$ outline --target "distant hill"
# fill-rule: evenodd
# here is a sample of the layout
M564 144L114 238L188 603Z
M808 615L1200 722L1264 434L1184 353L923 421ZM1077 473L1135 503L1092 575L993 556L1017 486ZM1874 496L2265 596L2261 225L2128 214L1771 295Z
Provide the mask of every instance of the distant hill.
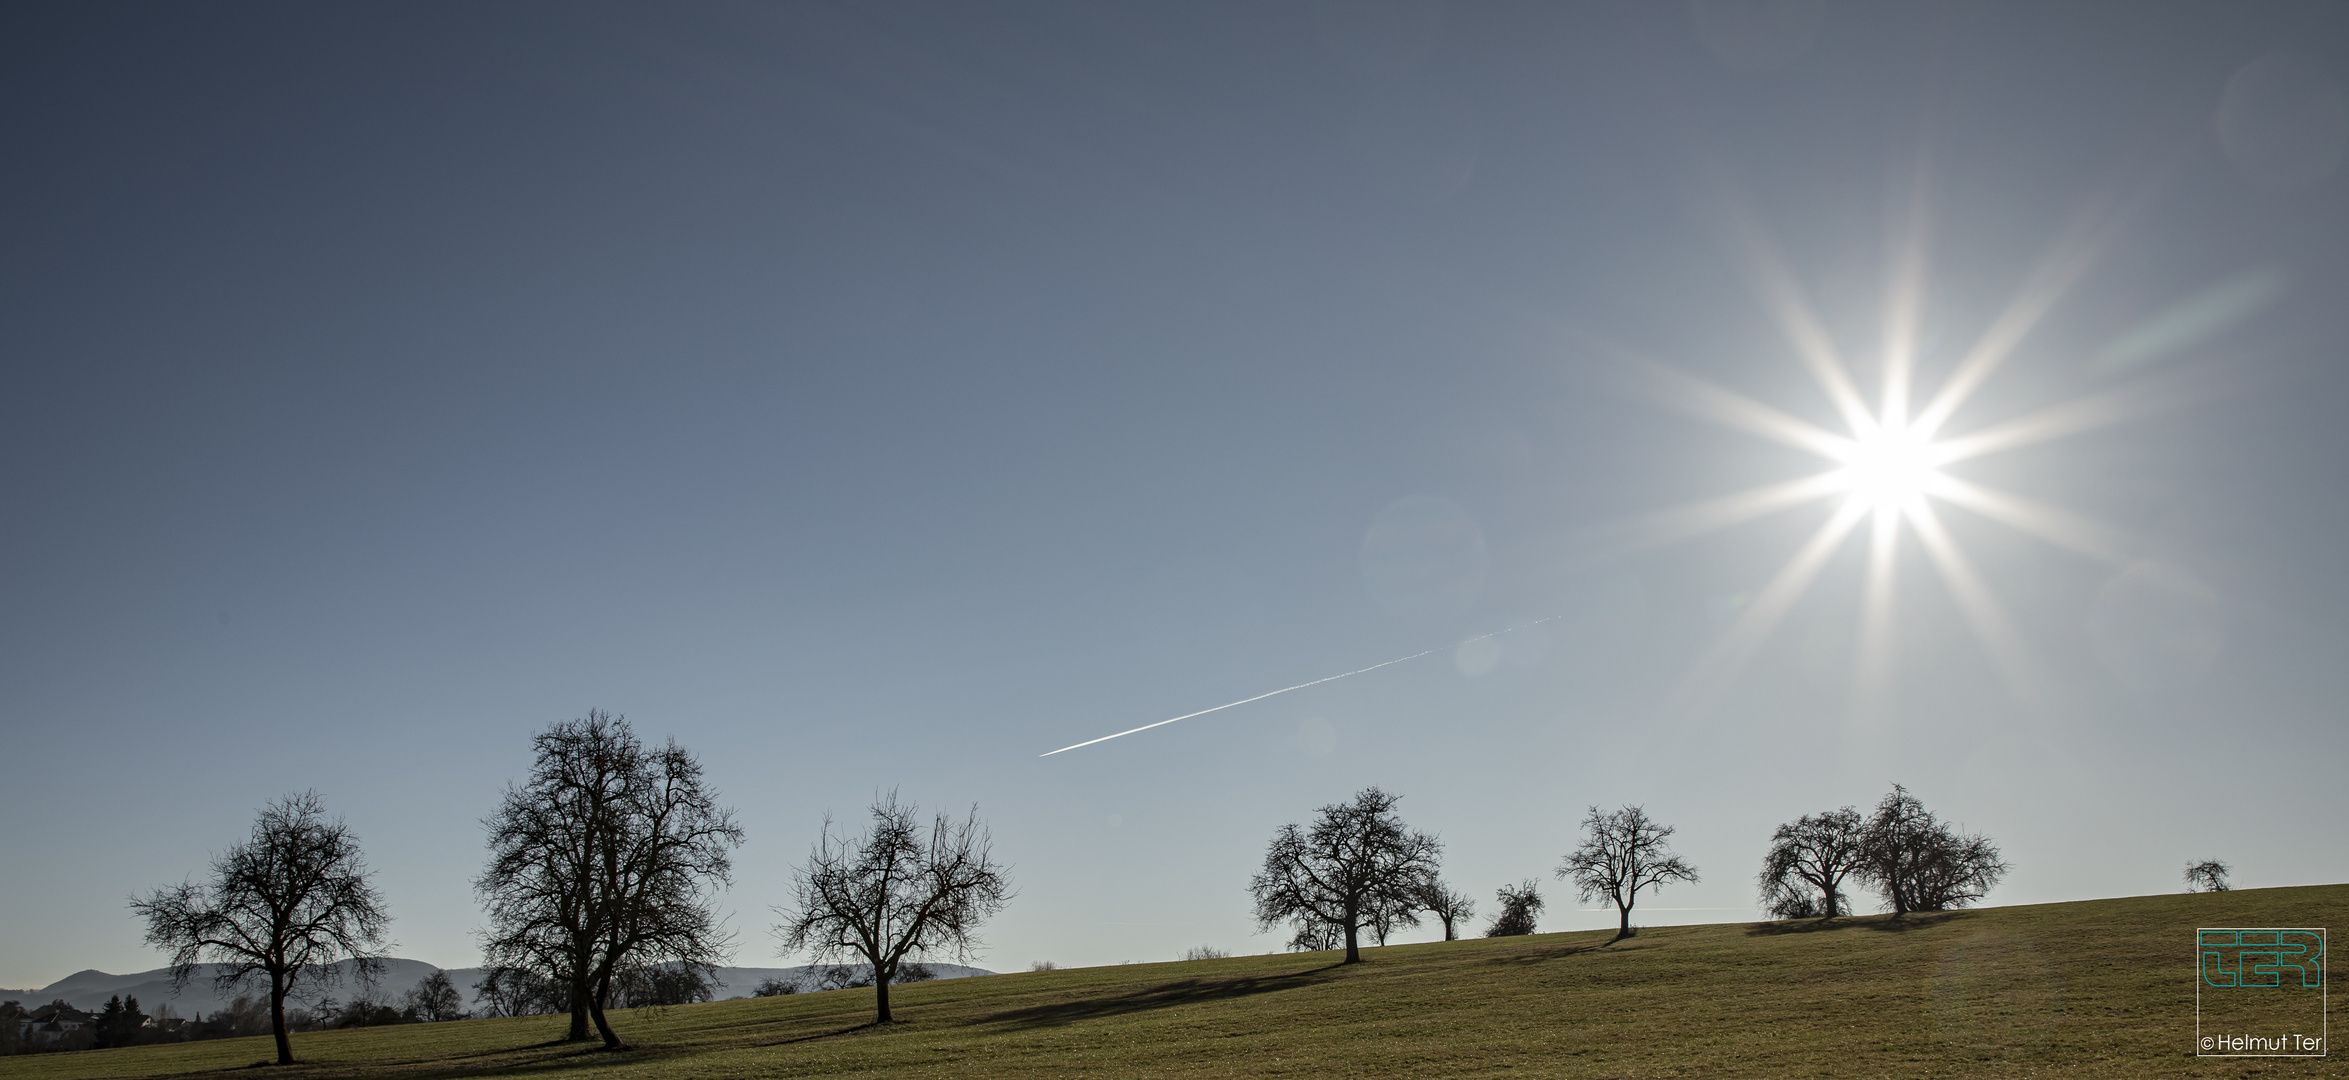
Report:
M136 997L144 1010L152 1015L157 1005L168 1004L183 1018L222 1009L236 993L220 994L213 985L213 965L208 965L175 994L169 968L119 975L93 970L82 971L39 989L0 989L0 1001L17 1000L30 1007L61 999L78 1008L94 1011L112 996ZM811 990L822 967L807 965L792 967L722 967L718 969L718 1000L750 996L761 982L773 977ZM434 966L418 960L394 958L386 961L387 969L374 988L378 996L395 997L434 971ZM476 1007L473 985L485 974L481 967L446 969L448 976L465 996L468 1010ZM933 962L930 966L941 979L995 974L983 968ZM347 965L337 965L339 984L323 993L347 1000L357 988L347 976ZM265 982L246 992L259 996L265 989ZM858 972L869 970L865 965L855 965Z

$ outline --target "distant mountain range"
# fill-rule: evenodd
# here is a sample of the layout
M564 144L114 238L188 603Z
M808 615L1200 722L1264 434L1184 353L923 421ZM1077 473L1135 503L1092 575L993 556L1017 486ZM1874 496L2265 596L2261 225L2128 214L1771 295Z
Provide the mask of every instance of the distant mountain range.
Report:
M0 1001L17 1000L29 1008L61 999L83 1010L97 1010L112 996L136 997L143 1011L153 1015L157 1005L168 1004L182 1018L222 1009L237 993L219 994L213 983L214 966L206 965L175 995L169 967L124 976L86 969L41 989L0 989ZM717 998L748 997L763 980L774 978L811 988L823 967L812 965L790 967L719 967ZM372 989L377 998L395 998L436 969L418 960L387 958L385 971ZM473 984L484 976L484 968L472 967L445 970L465 998L468 1010L476 1007ZM308 996L330 995L347 1000L356 991L345 965L335 965L343 978L332 988L313 987ZM928 966L942 979L994 974L986 969L934 962ZM258 997L266 993L265 981L242 991Z

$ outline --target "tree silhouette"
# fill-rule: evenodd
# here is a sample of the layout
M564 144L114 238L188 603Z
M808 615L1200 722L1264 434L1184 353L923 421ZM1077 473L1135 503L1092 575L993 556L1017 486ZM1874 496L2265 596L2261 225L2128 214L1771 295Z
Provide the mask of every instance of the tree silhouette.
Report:
M1832 917L1849 912L1841 885L1846 877L1862 870L1866 830L1858 810L1850 807L1800 817L1797 821L1778 826L1758 877L1765 910L1780 918Z
M1574 883L1582 900L1608 898L1619 910L1618 940L1634 935L1629 919L1640 889L1661 887L1666 881L1698 881L1697 870L1671 851L1668 841L1675 829L1650 819L1639 806L1629 806L1603 814L1594 804L1584 820L1585 841L1565 858L1556 875Z
M1443 925L1445 941L1458 940L1457 924L1473 919L1476 909L1475 901L1466 894L1452 889L1438 878L1430 877L1423 886L1417 898L1418 906L1436 916Z
M1358 793L1351 802L1322 806L1310 832L1290 823L1276 832L1260 871L1250 883L1260 930L1293 921L1300 929L1294 941L1341 939L1346 952L1345 963L1359 963L1359 930L1365 926L1394 925L1418 909L1426 890L1437 874L1441 845L1432 835L1408 831L1394 808L1401 798L1371 786Z
M2231 890L2230 877L2231 867L2225 862L2213 858L2188 864L2183 875L2189 892L2223 892Z
M1536 882L1530 879L1517 886L1504 885L1497 891L1498 911L1493 922L1485 931L1486 937L1531 935L1536 932L1536 919L1547 903L1539 894Z
M871 830L855 838L836 834L828 816L817 845L796 878L794 905L781 911L787 920L776 928L786 953L806 949L819 963L855 956L870 966L878 1023L893 1022L888 990L920 957L942 953L964 961L978 944L977 928L1006 905L1012 894L1007 868L993 861L990 836L973 811L957 823L940 813L925 830L913 805L900 803L894 790L871 806Z
M1938 911L1967 906L1981 899L2010 869L1993 843L1979 835L1963 834L1939 820L1901 785L1896 785L1869 817L1863 837L1861 874L1874 885L1896 916L1910 912Z
M317 793L307 792L274 801L261 811L250 837L214 860L210 881L158 889L130 904L147 922L146 941L172 954L174 989L186 985L202 961L221 965L214 981L223 992L254 979L267 979L270 1021L280 1065L293 1063L284 1001L298 984L329 985L340 977L336 962L344 959L359 982L367 984L382 970L380 955L389 918L383 898L370 881L356 838L340 820L329 821Z
M647 749L624 719L595 710L582 720L557 723L535 738L536 760L526 783L508 789L497 811L487 821L491 864L474 885L489 911L484 951L491 967L528 970L568 984L569 1040L583 1041L591 1021L607 1050L623 1046L606 1015L617 979L637 968L667 964L707 974L730 950L731 941L718 924L710 893L730 880L730 849L743 843L742 831L703 780L701 765L674 741Z

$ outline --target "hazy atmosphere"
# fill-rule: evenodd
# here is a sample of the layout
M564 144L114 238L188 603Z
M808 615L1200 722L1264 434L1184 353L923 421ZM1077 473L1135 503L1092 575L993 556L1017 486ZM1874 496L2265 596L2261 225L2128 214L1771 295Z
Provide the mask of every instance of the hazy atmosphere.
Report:
M1553 877L1589 806L1644 805L1702 879L1641 896L1645 925L1757 919L1755 870L1778 823L1907 788L1939 814L1997 840L2012 868L1990 905L2177 892L2188 859L2224 858L2245 888L2348 880L2349 726L2349 6L2333 3L1705 3L8 5L0 19L0 865L0 988L164 967L127 900L200 873L275 797L310 789L358 835L391 909L390 954L456 969L478 965L485 818L532 763L532 734L600 708L691 749L746 833L724 901L741 967L796 966L770 931L827 814L854 823L878 792L986 821L1016 891L972 964L1000 971L1279 950L1247 893L1275 830L1376 784L1442 845L1444 878L1481 902L1529 877L1552 892L1543 931L1616 926ZM1073 744L1356 670L1356 674L1050 756Z

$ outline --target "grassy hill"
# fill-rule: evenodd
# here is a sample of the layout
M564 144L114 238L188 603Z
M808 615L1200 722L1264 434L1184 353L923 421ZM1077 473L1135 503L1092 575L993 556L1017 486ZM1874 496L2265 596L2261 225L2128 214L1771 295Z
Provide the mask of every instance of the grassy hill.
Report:
M614 1022L637 1049L609 1054L556 1044L561 1018L519 1018L296 1035L295 1048L309 1063L265 1076L418 1078L498 1075L608 1077L1335 1077L1562 1076L1585 1077L2131 1077L2349 1074L2349 1060L2195 1059L2195 929L2199 926L2349 926L2349 884L1986 909L1894 920L1878 915L1825 924L1737 924L1655 928L1610 946L1604 931L1366 949L1367 963L1342 968L1333 953L1293 954L1001 975L903 987L894 993L900 1024L871 1028L869 989L617 1013ZM0 1078L162 1077L214 1073L268 1058L266 1038L0 1059Z

